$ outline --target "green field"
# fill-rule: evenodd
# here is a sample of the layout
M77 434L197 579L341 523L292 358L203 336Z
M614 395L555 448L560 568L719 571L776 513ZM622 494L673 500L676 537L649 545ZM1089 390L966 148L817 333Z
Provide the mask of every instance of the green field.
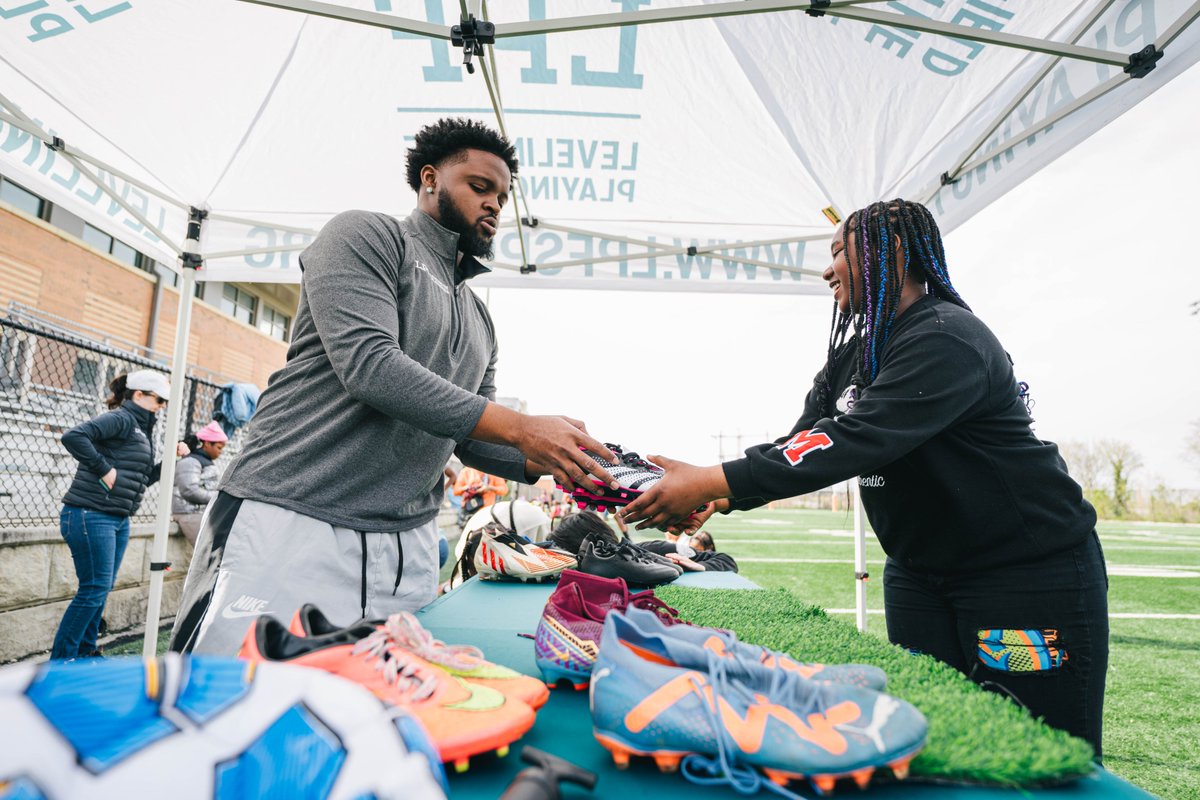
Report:
M1104 763L1110 771L1163 798L1200 798L1200 526L1107 522L1098 526L1110 573L1111 646L1105 710ZM737 558L742 574L766 588L784 587L805 601L822 606L843 619L852 620L854 601L852 517L847 513L782 509L718 517L706 525L719 548ZM867 586L868 633L886 638L882 607L883 552L872 536L868 535L867 568L872 577ZM1179 615L1175 618L1157 618L1153 615Z

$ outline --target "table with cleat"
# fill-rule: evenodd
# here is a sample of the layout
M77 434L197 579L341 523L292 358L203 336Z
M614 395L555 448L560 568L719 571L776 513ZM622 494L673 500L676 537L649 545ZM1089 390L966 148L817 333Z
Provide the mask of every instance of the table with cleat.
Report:
M538 714L533 728L512 746L512 752L503 759L493 754L475 757L461 774L447 765L453 799L497 798L520 771L529 767L517 757L526 744L565 759L599 777L593 791L566 782L562 786L562 798L589 798L652 797L663 800L674 797L713 798L744 796L728 786L700 786L686 780L677 772L660 772L653 759L634 756L625 769L617 769L612 754L594 738L588 691L574 691L562 682ZM499 583L473 579L421 611L418 616L431 634L444 641L479 646L491 661L537 677L532 637L554 584ZM1066 800L1070 798L1150 798L1148 794L1100 768L1093 775L1061 786L1021 790L984 787L936 785L910 780L899 782L878 776L861 793L848 778L838 782L832 796L859 796L881 800L923 798L938 800L996 800L1014 798L1033 800ZM685 573L677 583L698 587L752 590L757 586L733 573ZM818 796L806 781L792 781L790 791L807 798ZM777 797L763 787L758 797Z

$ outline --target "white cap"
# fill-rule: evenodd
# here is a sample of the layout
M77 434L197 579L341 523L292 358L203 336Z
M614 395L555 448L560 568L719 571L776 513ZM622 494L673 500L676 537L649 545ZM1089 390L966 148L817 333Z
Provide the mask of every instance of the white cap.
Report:
M693 558L697 553L691 545L691 536L686 534L681 534L676 540L675 544L677 553L687 558Z
M455 548L455 557L460 559L465 546L467 537L465 534L481 528L489 522L497 522L509 529L515 523L516 533L535 542L542 542L549 536L551 521L549 517L542 509L523 499L512 501L501 501L479 510L469 519Z
M126 380L126 389L147 392L152 392L165 401L170 395L170 387L168 379L161 373L150 370L138 370L128 374Z

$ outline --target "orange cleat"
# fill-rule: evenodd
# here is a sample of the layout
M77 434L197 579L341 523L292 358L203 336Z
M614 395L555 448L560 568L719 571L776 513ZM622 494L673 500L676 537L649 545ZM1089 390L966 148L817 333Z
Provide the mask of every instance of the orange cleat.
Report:
M396 644L449 674L476 684L496 689L508 697L523 702L535 710L541 708L548 699L549 691L541 681L484 659L482 651L470 645L448 645L434 638L411 613L402 612L388 619L396 622L390 633ZM295 612L288 630L298 636L330 635L336 633L345 633L357 639L367 636L383 623L357 623L347 627L340 627L332 623L313 604L307 604Z
M534 711L523 702L506 698L500 691L451 676L398 645L391 632L398 626L391 619L358 641L343 633L303 638L292 635L277 619L259 616L247 632L238 656L253 662L267 661L311 667L340 676L362 685L384 701L408 710L423 724L444 762L453 762L455 769L465 769L471 756L503 749L528 731L534 722Z

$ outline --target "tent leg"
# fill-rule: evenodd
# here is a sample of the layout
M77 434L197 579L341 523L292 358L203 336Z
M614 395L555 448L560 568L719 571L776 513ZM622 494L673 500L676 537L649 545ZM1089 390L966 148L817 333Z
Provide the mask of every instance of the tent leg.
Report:
M163 449L157 513L152 548L150 583L143 652L144 658L156 658L161 600L167 549L176 461L175 452L176 445L181 439L181 420L183 409L183 396L187 370L187 354L195 281L195 269L185 267L182 271L178 314L170 380L170 394L166 412L166 430Z
M854 532L855 554L854 558L856 606L856 621L857 629L861 632L867 632L866 586L867 574L865 552L865 522L860 489L857 479L851 478L854 525Z

